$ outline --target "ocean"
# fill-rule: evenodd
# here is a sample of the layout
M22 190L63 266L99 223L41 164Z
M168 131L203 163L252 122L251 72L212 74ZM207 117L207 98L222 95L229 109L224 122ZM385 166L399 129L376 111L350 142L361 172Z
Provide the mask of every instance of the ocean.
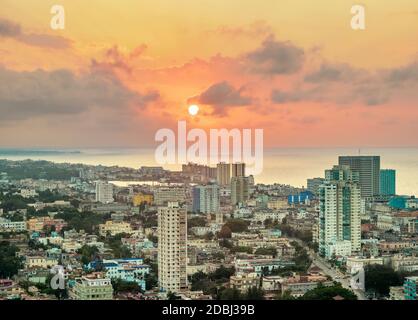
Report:
M418 196L418 148L362 148L361 150L353 148L276 148L264 150L264 161L263 170L260 175L255 176L256 183L278 183L287 184L298 187L306 186L306 179L314 177L324 177L324 170L338 163L338 155L381 155L381 169L395 169L397 176L397 194ZM19 160L27 159L38 160L45 160L62 163L81 163L85 164L111 166L115 165L136 168L143 166L157 166L154 157L154 149L122 149L108 148L105 149L0 149L0 159ZM182 165L168 165L163 167L172 170L180 170Z

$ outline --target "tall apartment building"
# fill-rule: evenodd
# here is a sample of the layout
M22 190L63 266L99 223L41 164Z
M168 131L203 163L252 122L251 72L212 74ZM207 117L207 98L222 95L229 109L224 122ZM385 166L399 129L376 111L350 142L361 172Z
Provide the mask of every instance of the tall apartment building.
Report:
M379 190L381 195L396 195L396 171L392 169L384 169L380 170L380 186Z
M245 176L245 163L233 163L232 166L232 176L230 177L236 177Z
M354 171L358 172L359 176L359 182L361 190L361 196L364 198L379 195L380 179L380 156L339 156L339 165L347 165Z
M222 163L217 164L217 181L220 186L226 186L230 184L231 180L231 165L228 163L220 162Z
M178 292L187 289L187 214L186 209L179 206L178 202L170 202L167 206L158 208L158 272L159 286L162 291L169 292Z
M181 186L171 186L169 187L158 187L154 192L154 201L155 205L160 206L166 205L169 202L177 202L182 203L186 201L186 188Z
M249 177L239 176L240 177L235 177L231 178L231 203L232 205L236 205L240 203L244 203L245 201L249 199L249 188L250 184L249 181Z
M325 179L323 178L318 177L316 178L307 179L307 190L311 192L316 195L318 194L320 185L322 185L325 181Z
M325 170L326 181L320 186L319 191L320 210L319 219L319 251L321 255L330 258L334 255L348 256L354 252L358 252L361 248L361 191L358 183L359 179L357 172L353 172L348 166L335 166L330 170Z
M113 185L109 183L101 181L97 181L96 184L96 193L95 198L96 202L105 203L110 203L114 202L113 191Z
M213 185L197 186L193 188L193 212L210 213L215 213L219 212L220 208L220 190L218 185L212 184Z

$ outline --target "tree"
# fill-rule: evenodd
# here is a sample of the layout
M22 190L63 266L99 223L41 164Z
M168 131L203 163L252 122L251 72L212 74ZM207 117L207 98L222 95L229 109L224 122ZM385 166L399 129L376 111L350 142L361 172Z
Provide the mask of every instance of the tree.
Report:
M117 293L126 292L135 293L139 293L141 290L140 286L135 282L126 281L121 279L114 279L116 280L112 280L112 286L116 295Z
M158 285L158 280L157 276L153 273L148 273L150 274L146 274L145 277L146 290L151 290Z
M15 255L19 250L15 245L11 245L10 242L4 241L0 241L0 278L10 278L15 275L16 275L19 269L22 268L22 261Z
M350 290L343 288L340 283L333 286L324 286L321 284L319 284L318 287L305 293L299 300L334 300L335 297L339 296L346 300L357 300L357 296Z
M220 292L220 300L242 300L243 298L242 294L241 293L238 289L234 288L226 288Z
M93 260L95 260L99 251L97 247L95 246L83 245L77 252L82 255L81 260L84 265L86 265Z
M373 291L377 294L383 296L387 296L390 290L389 286L399 286L403 284L403 280L401 275L393 270L391 267L380 265L369 265L365 267L365 287L366 291Z
M274 247L270 247L266 248L258 248L255 252L255 254L260 255L267 255L276 256L277 254L277 249Z
M202 227L206 225L206 219L202 217L198 216L188 219L187 223L188 229L195 227Z
M244 297L245 300L262 300L266 299L264 297L265 292L261 288L253 287L251 288L249 288Z
M218 238L221 239L230 239L232 235L232 231L231 230L227 225L223 225L221 229L218 234Z
M243 232L247 231L248 229L249 222L241 219L229 219L225 224L231 231L236 233Z

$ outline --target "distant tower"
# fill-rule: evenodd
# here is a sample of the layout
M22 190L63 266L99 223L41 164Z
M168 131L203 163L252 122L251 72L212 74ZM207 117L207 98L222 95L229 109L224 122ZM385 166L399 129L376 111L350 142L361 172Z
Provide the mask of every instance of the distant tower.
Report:
M223 162L222 162L218 164L217 165L217 181L220 186L226 186L230 184L231 176L231 165Z
M245 176L245 163L236 163L232 164L232 177L236 177Z

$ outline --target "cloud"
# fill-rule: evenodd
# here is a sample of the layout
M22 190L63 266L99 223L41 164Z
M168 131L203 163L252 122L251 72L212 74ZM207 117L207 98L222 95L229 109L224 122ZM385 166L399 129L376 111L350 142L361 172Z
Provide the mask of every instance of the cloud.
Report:
M386 80L391 84L401 84L408 81L413 81L418 82L418 62L414 62L412 63L402 67L397 68L387 71L387 73Z
M243 95L244 88L236 89L229 83L227 81L223 81L212 85L198 96L193 97L188 100L189 103L198 103L212 106L214 109L214 114L220 115L225 114L225 108L232 107L241 106L245 106L251 104L252 100L251 98Z
M353 81L357 79L365 73L359 70L356 70L347 64L333 64L323 63L318 70L306 75L304 79L307 82L315 83L320 82L350 81Z
M322 98L321 94L321 90L319 87L303 90L301 89L297 89L290 91L284 91L276 89L273 89L271 93L271 102L278 104L282 104L291 102L312 101L320 101Z
M3 37L15 37L20 35L21 33L21 29L20 25L8 20L1 18L0 19L0 36Z
M45 71L39 70L28 72L21 72L0 68L0 83L5 84L0 87L0 122L25 120L37 117L60 115L73 115L80 114L90 109L95 108L100 112L104 113L111 109L116 109L121 113L130 113L132 108L143 107L148 103L159 99L158 93L152 91L142 94L129 90L115 77L109 73L91 72L81 75L77 75L68 70Z
M146 51L147 47L144 43L135 48L130 52L126 53L122 52L120 48L116 44L112 47L107 49L103 57L100 61L93 59L92 62L93 67L97 69L108 70L120 70L130 74L133 72L135 60L142 56L145 51Z
M305 53L303 49L295 46L290 42L276 41L273 37L269 37L263 42L261 47L245 55L245 63L247 63L250 71L255 73L269 75L283 75L292 74L300 70L303 65Z
M11 38L27 45L44 48L59 49L65 49L71 47L72 41L66 38L60 36L54 35L45 34L31 33L24 32L19 24L9 20L0 17L0 37Z

